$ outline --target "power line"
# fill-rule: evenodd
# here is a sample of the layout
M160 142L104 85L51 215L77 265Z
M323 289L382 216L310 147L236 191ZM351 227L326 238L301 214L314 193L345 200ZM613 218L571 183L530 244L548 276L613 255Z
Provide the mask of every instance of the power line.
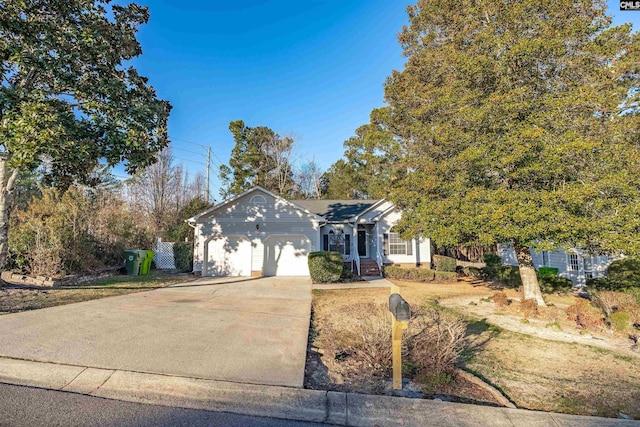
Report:
M209 146L202 144L197 143L187 140L180 138L171 137L170 139L175 140L198 146L205 148L209 148Z
M215 153L210 145L206 145L193 142L179 138L173 138L171 139L183 142L207 149L211 149L211 155L217 160L211 159L214 164L219 167L224 163ZM186 152L194 154L203 155L205 154L178 147L172 147L172 149L180 150Z
M174 158L180 160L195 163L205 166L207 166L204 162L200 162L195 160L187 159L175 156L174 157Z
M170 149L174 150L178 150L184 152L190 153L192 154L203 155L203 153L185 149L183 148L177 147L173 147Z

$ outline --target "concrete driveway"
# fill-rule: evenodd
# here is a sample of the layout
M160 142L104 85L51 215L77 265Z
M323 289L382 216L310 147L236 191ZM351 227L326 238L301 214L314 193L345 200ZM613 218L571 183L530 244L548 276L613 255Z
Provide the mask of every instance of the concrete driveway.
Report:
M302 387L311 303L311 280L305 277L270 277L266 278L203 279L167 288L33 311L0 316L0 356L101 368L166 374L246 383Z

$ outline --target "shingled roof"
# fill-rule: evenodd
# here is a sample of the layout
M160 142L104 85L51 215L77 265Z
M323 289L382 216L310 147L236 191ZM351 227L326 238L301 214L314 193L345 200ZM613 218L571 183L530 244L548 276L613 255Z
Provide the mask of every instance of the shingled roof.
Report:
M320 216L324 217L327 221L336 222L346 221L355 216L365 211L380 200L326 200L306 199L304 200L292 200L292 202Z

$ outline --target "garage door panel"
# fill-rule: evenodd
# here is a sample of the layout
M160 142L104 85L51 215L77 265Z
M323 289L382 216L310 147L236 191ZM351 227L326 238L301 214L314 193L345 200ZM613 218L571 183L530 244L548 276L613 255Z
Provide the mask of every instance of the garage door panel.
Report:
M207 276L251 276L251 243L245 236L229 236L228 237L211 240L208 245Z
M303 235L273 235L264 240L264 255L263 274L266 276L309 276L308 262L307 258L311 245L307 236Z

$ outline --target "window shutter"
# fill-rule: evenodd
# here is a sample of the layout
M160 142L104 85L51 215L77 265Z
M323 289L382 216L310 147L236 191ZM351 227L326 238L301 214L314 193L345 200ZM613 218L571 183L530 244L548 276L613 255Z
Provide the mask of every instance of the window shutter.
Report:
M323 235L323 249L324 251L328 251L329 249L329 236L327 235Z
M351 235L347 234L345 236L345 252L344 250L345 255L350 255L350 241Z
M413 255L413 250L414 240L411 240L407 241L407 255Z
M389 237L388 233L384 233L383 236L383 253L386 257L389 252L388 249L389 241Z

